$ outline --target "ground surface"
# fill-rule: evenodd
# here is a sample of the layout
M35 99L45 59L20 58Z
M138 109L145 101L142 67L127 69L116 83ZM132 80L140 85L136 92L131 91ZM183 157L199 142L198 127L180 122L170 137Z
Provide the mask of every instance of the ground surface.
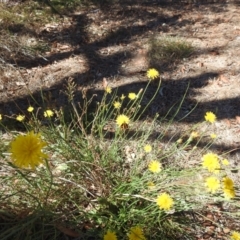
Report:
M21 113L29 104L34 105L33 101L27 96L30 90L34 97L38 98L41 89L45 90L49 105L48 107L57 108L63 105L66 100L59 90L63 89L67 79L72 78L78 86L76 90L79 95L82 88L88 88L90 92L101 96L103 92L103 78L107 81L112 88L118 87L120 92L137 92L146 85L146 70L153 65L161 72L162 88L148 112L148 116L152 116L157 112L164 115L168 108L182 97L189 83L190 85L187 97L174 124L176 129L180 128L184 129L197 122L202 120L206 111L212 111L217 114L218 122L208 130L217 134L218 138L213 147L219 154L230 151L229 160L235 166L239 166L240 158L240 61L240 5L235 2L224 3L198 4L188 4L184 3L172 4L162 4L157 1L131 1L104 7L92 6L59 19L55 22L48 23L38 29L12 29L17 34L25 34L33 40L40 39L48 43L50 47L45 53L33 58L15 56L14 60L10 56L4 64L0 78L0 112L9 116ZM176 63L149 63L148 55L149 39L163 36L173 36L180 37L194 46L194 51L190 57ZM206 228L206 232L199 232L195 239L227 239L227 235L231 228L236 229L237 223L221 219L217 221L219 226L210 223ZM176 121L198 102L194 113L180 122ZM155 87L153 86L147 93L145 101L149 100ZM211 218L216 218L216 214L207 216Z

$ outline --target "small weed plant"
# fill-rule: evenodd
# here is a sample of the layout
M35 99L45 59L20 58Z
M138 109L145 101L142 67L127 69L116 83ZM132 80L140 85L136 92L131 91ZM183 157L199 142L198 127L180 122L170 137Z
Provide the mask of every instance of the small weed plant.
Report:
M161 144L173 119L167 121L165 117L156 115L152 120L143 117L144 112L154 99L159 90L161 82L159 72L155 69L149 69L147 73L148 82L145 88L136 93L130 92L125 95L105 84L104 94L100 102L96 102L95 107L90 106L96 100L94 95L87 98L86 92L83 93L83 100L80 104L74 100L75 83L69 79L66 89L69 103L67 114L63 109L38 108L32 104L21 115L12 116L26 128L25 132L9 131L6 124L8 116L0 115L1 123L1 143L0 147L1 161L0 181L1 223L0 239L60 239L60 234L65 234L76 239L102 239L107 240L126 239L133 240L156 239L191 239L191 232L187 230L188 219L180 214L186 212L204 209L208 204L227 203L237 207L236 187L231 177L232 167L227 159L210 151L209 148L217 135L212 134L199 156L195 154L198 144L205 133L198 132L199 125L206 125L213 124L217 121L216 114L207 111L204 122L195 125L194 130L190 129L186 139L172 137L166 145ZM158 85L156 92L149 103L143 107L142 101L148 88L154 82ZM187 155L188 159L192 157L198 158L195 166L181 168L178 163ZM239 239L239 232L230 232L232 239ZM162 131L156 134L155 129L157 125L164 125Z

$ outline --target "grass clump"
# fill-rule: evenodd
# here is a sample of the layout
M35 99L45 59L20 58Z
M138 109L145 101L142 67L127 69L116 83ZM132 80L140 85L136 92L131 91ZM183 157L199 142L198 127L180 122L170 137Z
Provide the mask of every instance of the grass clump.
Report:
M193 46L189 43L182 39L176 37L164 36L165 37L155 38L151 39L149 45L149 57L150 63L155 64L171 64L174 62L181 60L190 56L193 51Z
M127 239L131 240L142 239L186 239L191 237L191 233L187 227L188 222L180 213L203 209L207 205L226 201L234 206L238 205L236 195L236 187L231 177L232 168L227 159L210 152L208 149L214 140L210 139L198 159L198 165L184 168L178 165L186 153L188 158L196 156L195 151L204 134L197 133L200 124L214 124L216 117L214 113L208 112L205 117L206 122L200 123L193 130L189 129L186 140L171 138L164 148L158 147L166 135L173 119L168 124L164 124L167 118L156 115L154 119L139 121L144 112L156 96L155 93L148 104L142 107L144 95L153 81L157 82L156 94L159 90L161 82L158 71L151 68L147 73L149 80L145 89L123 95L105 85L104 94L100 102L96 103L94 108L89 113L89 107L95 99L94 95L88 99L86 93L83 94L83 102L75 102L74 93L76 87L73 81L69 80L65 90L69 103L67 120L63 109L38 108L35 101L15 119L25 127L26 132L9 131L3 123L9 116L1 116L1 121L3 145L0 149L2 171L0 173L0 194L2 225L0 233L0 238L5 240L7 236L13 239L28 233L29 238L37 236L41 239L59 239L61 234L88 239L102 239L106 240ZM158 133L152 137L156 125L163 126ZM12 214L14 218L10 225L11 217L4 221L4 216ZM19 219L19 224L24 223L25 228L19 227L15 218ZM113 128L108 128L111 123ZM186 148L190 150L184 152Z

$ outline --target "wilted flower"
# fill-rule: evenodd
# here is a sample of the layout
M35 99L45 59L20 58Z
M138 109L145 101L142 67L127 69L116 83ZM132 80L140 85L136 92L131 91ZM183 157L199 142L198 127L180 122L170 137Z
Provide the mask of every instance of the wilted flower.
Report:
M190 136L191 138L195 138L199 137L199 133L195 131L193 131Z
M183 141L182 137L181 139L180 137L176 142L178 143L176 144L181 144Z
M224 177L223 180L223 188L226 188L230 189L234 188L234 183L232 179L228 177Z
M228 177L224 177L223 180L223 190L225 198L228 199L234 198L236 194L235 193L234 187L234 183L232 179Z
M147 185L149 189L153 189L155 186L154 182L150 181L152 182L148 182Z

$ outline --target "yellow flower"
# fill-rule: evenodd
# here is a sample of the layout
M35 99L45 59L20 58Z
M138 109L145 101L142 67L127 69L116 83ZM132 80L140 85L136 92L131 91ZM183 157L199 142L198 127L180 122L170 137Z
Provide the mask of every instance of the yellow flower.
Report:
M34 109L32 106L29 106L27 110L27 111L31 113Z
M165 193L162 194L158 196L156 201L158 206L159 206L160 209L168 210L173 206L174 202L172 198L171 198L169 194Z
M181 144L183 141L183 139L179 138L181 139L179 139L175 142L177 142L177 144Z
M156 173L160 172L161 170L161 164L157 161L151 161L148 166L148 168L151 172Z
M2 120L2 115L0 113L0 120Z
M234 184L232 179L228 177L224 177L223 180L223 188L230 189L234 188Z
M115 101L114 104L113 104L116 109L119 109L121 107L121 103L117 101Z
M16 120L22 122L25 118L25 116L23 115L18 115L16 118Z
M112 88L108 86L107 86L105 90L107 92L105 93L111 94L112 90Z
M155 186L154 182L148 182L147 185L149 189L153 189Z
M217 138L217 135L213 133L209 135L211 136L210 137L213 139Z
M228 177L224 177L223 180L223 189L224 195L226 199L230 199L235 197L234 183L232 179Z
M206 112L205 116L205 120L211 123L215 122L216 120L216 115L214 113L210 112Z
M137 227L133 227L131 228L129 234L128 232L128 236L129 240L146 240L146 238L144 236L143 231L140 227L136 226Z
M223 190L225 198L229 200L229 199L234 198L236 194L235 195L235 191L233 187L232 189L225 188Z
M193 131L190 136L191 138L195 138L199 137L199 136L198 132L194 131Z
M21 168L31 168L33 169L40 164L43 163L43 158L46 158L47 156L46 154L42 153L42 148L47 144L41 140L40 134L36 134L32 131L25 135L26 136L21 135L16 137L10 144L10 151L11 155L14 165L15 165Z
M129 99L133 100L137 98L137 95L134 93L129 93L128 98L129 96Z
M144 146L144 150L147 154L148 153L152 151L152 149L151 145L148 144Z
M106 240L117 240L117 238L116 233L108 230L106 234L105 234L103 239Z
M147 72L147 76L150 80L154 80L154 79L159 77L159 73L156 69L152 68L153 69L149 69Z
M123 115L119 115L116 120L117 125L120 127L124 127L124 126L129 124L130 120L126 115L122 114Z
M229 161L227 159L223 159L222 162L223 165L229 165Z
M235 231L233 231L230 237L231 237L231 240L240 240L240 233Z
M124 100L126 96L123 94L122 94L120 98L122 100Z
M203 159L202 157L203 162L202 164L204 168L207 168L209 172L211 172L218 173L220 168L220 164L218 158L219 157L215 154L213 153L210 153L203 155Z
M44 111L44 117L48 117L49 118L53 116L54 114L52 110L48 110Z
M220 187L220 183L219 179L218 179L215 177L208 177L206 180L205 184L206 184L208 191L211 191L209 192L215 193Z

